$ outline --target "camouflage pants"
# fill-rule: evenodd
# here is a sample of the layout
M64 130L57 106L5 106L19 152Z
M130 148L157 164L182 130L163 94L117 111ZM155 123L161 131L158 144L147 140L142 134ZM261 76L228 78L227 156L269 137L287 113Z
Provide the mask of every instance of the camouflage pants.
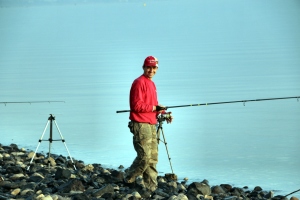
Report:
M156 132L156 126L146 123L141 123L133 122L131 130L133 134L133 144L135 149L137 153L137 156L130 167L128 171L127 178L128 182L134 182L136 177L142 175L144 183L146 188L153 191L157 188L157 174L156 165L158 161L158 146Z

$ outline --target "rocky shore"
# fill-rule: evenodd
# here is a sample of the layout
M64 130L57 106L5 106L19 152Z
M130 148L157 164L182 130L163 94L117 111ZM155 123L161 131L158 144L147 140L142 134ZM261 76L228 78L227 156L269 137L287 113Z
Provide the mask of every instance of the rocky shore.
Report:
M145 198L139 192L138 183L129 185L124 183L123 179L125 171L121 165L118 169L110 169L104 168L99 164L91 164L85 165L83 161L68 158L61 155L52 155L48 160L48 156L41 153L34 154L34 152L23 148L19 148L15 143L8 146L4 146L0 144L0 200L8 199L13 200L74 200L119 199L123 200L130 199L146 199L179 200L198 200L202 199L225 200L236 200L269 199L276 200L289 198L282 196L274 196L273 191L266 191L258 186L252 189L245 187L240 188L225 184L210 186L207 180L200 182L193 182L188 184L187 178L181 181L177 180L176 175L168 174L158 177L158 189L149 197ZM290 200L300 200L295 197L290 197Z

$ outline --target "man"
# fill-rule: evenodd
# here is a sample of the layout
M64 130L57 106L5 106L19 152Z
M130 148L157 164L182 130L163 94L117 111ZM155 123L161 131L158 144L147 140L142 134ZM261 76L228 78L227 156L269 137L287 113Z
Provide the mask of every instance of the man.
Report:
M156 191L157 185L157 174L156 165L158 161L158 144L156 132L157 116L159 112L163 112L167 108L158 104L156 86L152 80L158 69L158 59L152 56L148 56L144 61L144 63L142 67L144 72L141 76L134 80L130 92L130 118L129 126L130 130L133 134L133 144L137 154L137 156L128 170L125 178L125 182L133 184L138 176L142 176L145 188L150 192ZM171 123L172 119L170 115L166 122Z

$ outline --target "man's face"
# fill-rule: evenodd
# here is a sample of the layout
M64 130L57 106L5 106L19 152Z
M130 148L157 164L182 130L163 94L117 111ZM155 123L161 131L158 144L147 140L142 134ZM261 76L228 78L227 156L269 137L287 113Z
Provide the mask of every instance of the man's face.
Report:
M144 73L144 74L147 78L152 79L153 76L155 75L158 68L159 67L153 66L145 66L143 67Z

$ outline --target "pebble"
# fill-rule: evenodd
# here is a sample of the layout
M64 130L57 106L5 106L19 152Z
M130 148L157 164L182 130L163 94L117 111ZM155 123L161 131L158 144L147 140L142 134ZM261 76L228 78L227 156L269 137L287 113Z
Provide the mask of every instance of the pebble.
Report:
M11 193L14 197L15 196L19 194L21 190L20 188L16 188L18 189L14 189Z

